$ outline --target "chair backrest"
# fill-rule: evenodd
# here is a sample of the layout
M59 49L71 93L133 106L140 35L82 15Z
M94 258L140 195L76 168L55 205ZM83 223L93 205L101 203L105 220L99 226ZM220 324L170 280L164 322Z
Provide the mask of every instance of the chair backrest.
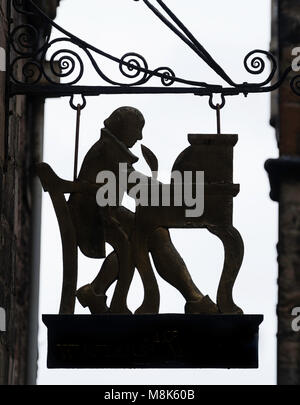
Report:
M76 182L64 180L57 176L50 166L44 162L37 165L37 174L40 179L44 191L49 193L55 211L59 226L62 244L63 262L63 282L59 314L73 314L75 305L75 297L77 282L78 255L76 231L71 213L65 195L70 193L94 193L98 186L100 185Z

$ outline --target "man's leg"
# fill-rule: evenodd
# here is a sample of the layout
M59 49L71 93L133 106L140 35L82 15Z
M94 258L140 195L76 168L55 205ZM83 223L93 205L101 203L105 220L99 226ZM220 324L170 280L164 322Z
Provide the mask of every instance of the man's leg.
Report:
M106 292L111 285L118 279L119 273L119 266L118 257L115 251L112 251L105 259L96 278L91 283L84 286L79 289L76 294L79 301L83 307L88 306L92 313L100 313L107 312L108 308L106 305ZM129 236L132 231L134 224L134 213L133 213L124 207L120 207L115 212L117 215L117 219L122 227Z
M168 230L164 228L158 228L151 236L149 243L149 247L153 260L155 266L160 276L179 291L187 301L185 308L185 311L189 313L217 313L218 311L217 306L212 302L208 296L204 296L199 290L194 283L183 260L174 246L171 240L170 235Z
M193 281L182 258L174 246L171 240L170 235L168 230L164 228L158 228L151 237L149 241L149 247L153 260L155 266L160 276L166 281L178 290L180 291L183 296L187 301L203 299L203 295L196 286Z
M107 307L106 302L107 299L106 292L111 285L117 280L119 271L118 260L116 252L112 252L105 259L102 265L98 274L91 284L85 285L79 289L76 293L77 298L83 307L89 307L92 314L99 314L107 312L109 308Z
M117 280L118 276L119 267L117 254L114 251L108 255L105 259L98 274L91 284L95 294L100 295L104 295L111 285Z

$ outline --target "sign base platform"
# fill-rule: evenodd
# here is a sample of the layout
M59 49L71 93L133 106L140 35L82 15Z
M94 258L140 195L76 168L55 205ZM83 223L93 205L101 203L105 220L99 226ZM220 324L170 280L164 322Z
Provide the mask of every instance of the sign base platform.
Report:
M42 319L48 330L48 353L47 364L48 368L196 368L258 368L258 344L259 326L263 320L263 315L198 315L170 314L148 315L106 315L43 315Z

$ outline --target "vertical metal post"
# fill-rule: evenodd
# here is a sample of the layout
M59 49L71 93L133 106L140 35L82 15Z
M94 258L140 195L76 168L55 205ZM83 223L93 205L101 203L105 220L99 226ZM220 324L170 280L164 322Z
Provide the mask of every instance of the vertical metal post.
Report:
M218 135L221 134L221 129L220 114L220 106L218 103L216 107L217 121L217 133Z
M82 104L77 103L76 107L73 102L74 97L73 94L70 100L70 104L71 108L77 112L76 119L76 126L75 141L74 162L73 178L75 182L77 178L78 166L78 160L79 142L80 126L80 122L81 110L85 108L86 104L86 100L84 96L82 96Z

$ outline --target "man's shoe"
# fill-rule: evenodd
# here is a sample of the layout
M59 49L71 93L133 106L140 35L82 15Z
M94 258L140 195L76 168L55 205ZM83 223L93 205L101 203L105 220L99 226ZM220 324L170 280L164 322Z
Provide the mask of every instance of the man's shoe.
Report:
M216 304L210 299L208 295L207 295L202 298L202 299L194 301L187 301L185 305L185 313L188 314L219 314L219 310Z
M109 309L106 304L107 296L105 295L97 295L93 289L91 284L88 284L84 286L77 290L76 295L77 298L80 303L84 308L88 307L92 315L93 314L100 314L107 313Z

